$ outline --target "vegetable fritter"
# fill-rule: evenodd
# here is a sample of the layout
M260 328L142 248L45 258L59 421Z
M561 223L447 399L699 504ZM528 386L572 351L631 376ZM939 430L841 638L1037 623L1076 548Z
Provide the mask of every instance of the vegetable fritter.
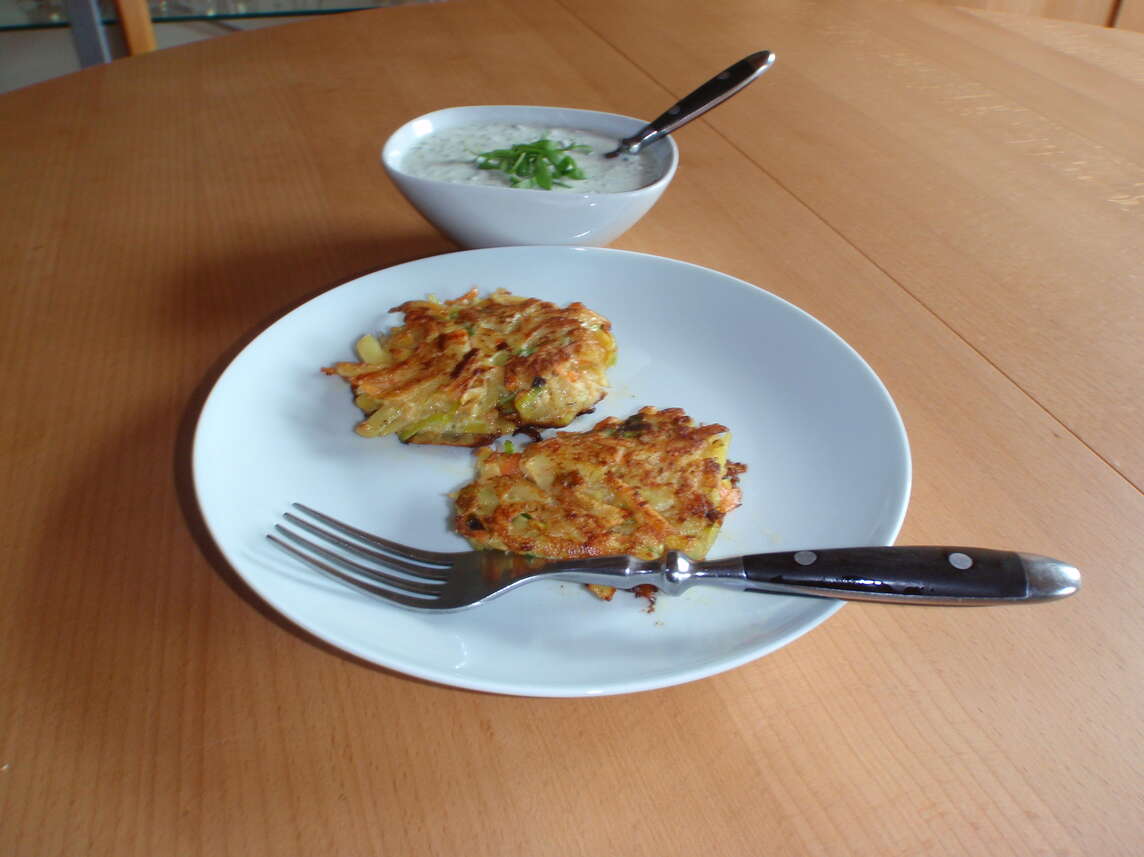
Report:
M496 549L558 559L627 554L651 560L674 548L697 560L706 556L727 513L740 504L738 477L746 468L727 459L731 433L722 424L698 425L679 408L660 410L646 407L625 420L607 417L587 432L558 432L552 437L532 443L519 452L498 452L490 448L477 450L477 478L455 496L455 529L477 548ZM610 587L592 587L598 596L611 598Z
M481 446L502 435L525 429L567 426L577 415L589 411L605 394L607 369L616 359L610 321L577 302L565 307L499 290L481 299L476 288L458 298L442 302L432 299L406 302L392 311L404 313L404 323L382 339L372 335L362 336L356 347L361 362L341 362L322 371L340 376L352 385L356 404L367 417L355 430L368 438L394 433L406 443Z

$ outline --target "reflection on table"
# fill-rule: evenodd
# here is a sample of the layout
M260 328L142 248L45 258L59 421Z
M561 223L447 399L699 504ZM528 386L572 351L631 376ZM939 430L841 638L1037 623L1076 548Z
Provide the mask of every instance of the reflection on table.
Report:
M80 64L86 66L110 61L114 56L103 29L106 25L119 23L123 25L130 54L132 37L126 13L120 16L120 4L114 0L0 0L0 31L43 29L70 26ZM439 1L435 0L149 0L146 5L150 20L140 9L136 11L139 25L149 28L154 23L236 20L317 15Z

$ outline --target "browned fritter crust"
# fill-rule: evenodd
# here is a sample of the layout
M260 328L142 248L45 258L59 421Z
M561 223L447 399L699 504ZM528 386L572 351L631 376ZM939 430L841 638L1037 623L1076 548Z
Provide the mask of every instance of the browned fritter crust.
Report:
M478 451L477 478L456 495L455 528L475 546L556 559L627 554L651 560L674 548L698 559L705 557L727 513L740 504L738 478L745 466L725 460L731 436L723 425L697 425L679 408L664 409L644 408L626 420L607 417L587 432L562 432L515 452Z
M358 347L362 362L341 362L322 371L341 376L351 384L358 405L368 417L356 429L363 437L396 433L403 442L471 446L484 445L499 436L532 427L561 427L592 407L605 395L606 369L614 362L615 346L608 320L577 302L564 307L499 290L482 299L475 288L459 298L443 302L432 300L408 301L391 311L404 313L404 323L383 340L364 336Z

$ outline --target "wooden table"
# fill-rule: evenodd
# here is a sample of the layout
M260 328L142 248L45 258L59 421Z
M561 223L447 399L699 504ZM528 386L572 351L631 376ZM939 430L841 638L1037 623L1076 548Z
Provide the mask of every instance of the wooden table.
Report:
M1143 639L1144 477L1144 34L909 3L846 1L459 0L448 3L351 14L213 40L95 68L0 98L3 306L3 621L0 625L0 852L9 855L752 855L1139 855L1144 844ZM701 682L634 695L574 701L499 697L421 683L354 661L297 633L249 594L213 551L195 510L187 469L192 429L205 392L235 351L282 310L365 271L455 249L407 206L377 168L377 146L404 119L441 106L486 102L560 104L649 117L728 62L761 47L778 53L777 67L751 90L678 133L682 171L658 207L614 246L684 259L762 284L831 325L867 358L896 398L913 443L914 495L900 542L1007 545L1073 560L1087 575L1080 596L1042 607L969 610L853 605L779 653Z

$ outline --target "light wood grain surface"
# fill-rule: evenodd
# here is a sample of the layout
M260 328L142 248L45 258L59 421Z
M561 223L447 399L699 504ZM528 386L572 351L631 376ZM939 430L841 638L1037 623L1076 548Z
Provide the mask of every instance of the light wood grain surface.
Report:
M1140 32L1144 30L1144 0L937 0L944 5L1012 14L1023 17L1037 16L1052 19L1113 27Z
M1109 25L1115 20L1116 8L1119 0L938 0L944 5L955 7L965 7L994 12L1002 12L1016 14L1024 17L1035 16L1104 26Z
M459 0L318 19L140 56L0 97L0 256L4 375L0 428L4 615L0 636L0 853L15 855L814 855L1138 855L1144 836L1143 633L1142 629L1144 290L1144 35L984 12L871 0L698 4L681 0ZM909 609L854 604L780 652L711 679L645 694L578 700L511 699L425 684L351 659L311 639L259 603L210 547L190 492L188 456L197 409L223 365L268 322L296 303L369 270L455 249L407 206L377 168L378 145L404 119L441 106L487 103L560 104L650 117L729 61L763 47L780 57L763 82L677 134L682 170L656 209L614 245L703 264L759 284L813 313L855 346L886 382L910 431L915 483L901 543L973 543L1033 550L1074 561L1085 574L1085 590L1061 604L999 610Z
M1119 28L1140 32L1144 32L1144 0L1120 0L1114 24Z

